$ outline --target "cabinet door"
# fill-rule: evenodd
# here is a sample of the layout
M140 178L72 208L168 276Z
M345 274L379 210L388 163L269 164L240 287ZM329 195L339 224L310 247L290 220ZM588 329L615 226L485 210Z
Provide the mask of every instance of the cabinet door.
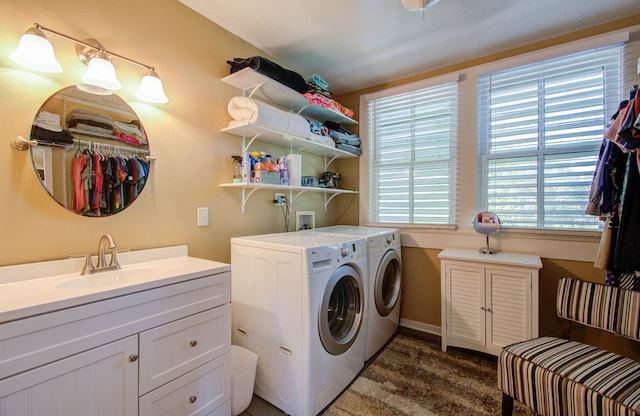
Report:
M452 345L471 348L477 348L485 345L485 279L484 268L452 262L446 262L445 267L445 296L443 300L445 304L446 324L446 342Z
M137 336L130 337L72 356L0 381L0 416L15 416L48 415L55 416L134 416L138 414L138 393Z
M532 334L531 316L532 312L532 300L531 273L526 271L505 268L505 269L486 269L487 287L487 348L493 353L497 354L503 346L531 338Z

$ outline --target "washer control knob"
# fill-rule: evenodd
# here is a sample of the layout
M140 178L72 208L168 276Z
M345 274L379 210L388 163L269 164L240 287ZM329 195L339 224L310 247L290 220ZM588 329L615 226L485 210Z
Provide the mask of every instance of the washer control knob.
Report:
M340 253L343 258L347 257L349 254L348 246L346 244L342 244Z

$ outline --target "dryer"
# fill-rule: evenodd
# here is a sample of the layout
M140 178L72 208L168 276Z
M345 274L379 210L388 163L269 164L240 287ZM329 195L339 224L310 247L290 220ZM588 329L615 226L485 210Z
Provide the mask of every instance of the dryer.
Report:
M307 232L342 235L346 238L363 237L367 239L368 269L368 293L366 301L367 309L365 318L367 325L367 340L364 359L369 360L392 338L399 326L401 297L402 265L400 231L396 228L384 228L357 226L340 225L330 227L318 228Z
M232 313L233 343L244 347L259 355L254 390L256 394L288 414L304 416L316 415L336 398L357 376L364 366L366 341L364 321L367 267L366 242L363 238L346 238L336 235L295 232L231 238Z

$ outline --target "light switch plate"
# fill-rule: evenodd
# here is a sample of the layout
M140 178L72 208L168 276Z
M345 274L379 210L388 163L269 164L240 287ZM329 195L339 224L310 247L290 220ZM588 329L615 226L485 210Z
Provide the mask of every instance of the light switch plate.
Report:
M201 207L197 208L197 225L200 226L207 226L209 223L209 212L208 207Z

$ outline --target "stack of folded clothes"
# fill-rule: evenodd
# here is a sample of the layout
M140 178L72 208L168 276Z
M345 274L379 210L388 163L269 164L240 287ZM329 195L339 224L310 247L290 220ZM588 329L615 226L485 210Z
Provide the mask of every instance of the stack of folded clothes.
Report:
M336 148L358 155L362 155L361 142L360 138L345 127L338 123L327 121L323 125L329 129L331 137L335 143Z
M136 145L141 145L147 143L144 135L136 124L132 123L127 123L119 121L114 121L114 132L116 139L129 144Z
M310 104L319 106L335 110L350 118L354 116L354 111L342 105L333 99L331 93L328 88L329 84L317 74L311 75L305 80L301 75L294 71L288 70L264 57L257 56L246 58L235 58L227 63L231 66L230 73L232 74L246 68L251 68L262 74L283 84L302 94L308 99Z
M43 110L38 113L35 120L34 120L31 134L31 138L36 140L41 144L57 144L68 145L73 144L73 136L62 129L60 115Z
M103 114L92 112L88 110L80 108L75 108L69 115L67 123L69 129L73 128L88 133L112 136L114 133L114 121L110 116Z
M329 146L335 147L335 144L333 140L330 135L330 130L320 122L310 119L306 119L309 124L310 129L311 133L309 140Z

